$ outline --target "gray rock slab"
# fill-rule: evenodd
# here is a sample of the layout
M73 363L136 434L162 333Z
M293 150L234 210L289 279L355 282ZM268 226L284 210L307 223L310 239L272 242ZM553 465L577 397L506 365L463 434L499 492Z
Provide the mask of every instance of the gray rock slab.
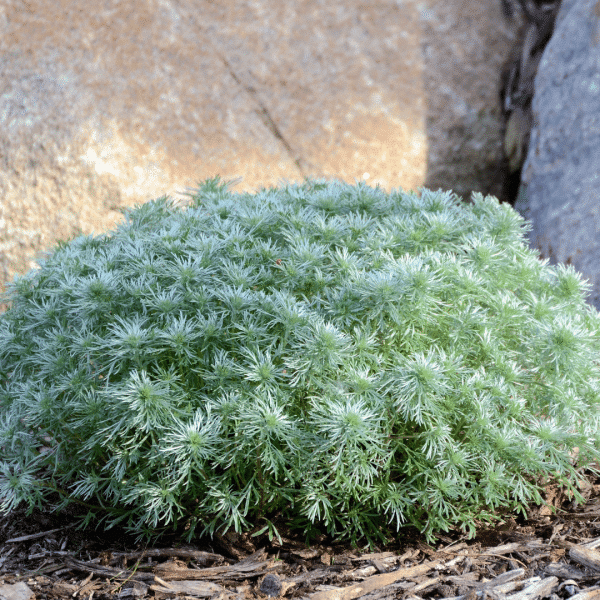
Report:
M545 50L537 72L533 105L533 125L527 158L524 166L518 198L515 207L533 226L529 236L530 245L539 250L542 258L548 258L551 264L563 263L572 265L593 285L588 301L600 310L600 0L564 0L557 17L555 31Z

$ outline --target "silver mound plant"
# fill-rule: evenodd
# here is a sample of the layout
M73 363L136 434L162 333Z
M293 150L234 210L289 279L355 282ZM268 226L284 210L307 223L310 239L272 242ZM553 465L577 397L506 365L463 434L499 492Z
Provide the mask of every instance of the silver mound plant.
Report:
M178 526L190 537L233 529L278 535L275 520L306 531L320 531L355 542L384 540L405 525L415 525L432 540L437 532L457 528L473 533L476 525L541 502L544 482L557 481L577 497L583 470L599 459L599 316L584 300L589 287L571 267L551 267L524 243L527 223L508 205L474 194L472 204L461 203L453 194L421 190L421 194L314 180L248 194L234 194L217 178L202 183L183 207L164 197L126 211L126 222L104 236L82 236L59 245L40 262L40 268L14 280L6 296L9 307L0 317L0 501L5 512L20 505L58 510L74 502L88 508L85 523L122 524L143 537Z

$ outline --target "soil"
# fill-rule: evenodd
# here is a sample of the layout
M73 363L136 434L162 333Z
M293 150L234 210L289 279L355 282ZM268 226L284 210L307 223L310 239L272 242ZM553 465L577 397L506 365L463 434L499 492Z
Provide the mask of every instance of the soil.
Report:
M399 598L412 600L446 598L473 600L480 598L527 600L549 597L553 600L590 600L600 595L600 553L594 549L600 545L600 479L588 473L581 491L587 503L580 505L572 501L555 486L546 488L545 505L532 508L526 516L505 515L503 521L495 527L479 527L472 540L455 530L439 536L437 543L429 544L414 528L403 529L388 545L359 549L321 536L307 545L305 539L281 527L282 541L262 536L227 534L185 545L177 534L166 535L152 546L137 542L123 531L80 530L76 515L17 511L0 519L0 597L17 598L17 591L44 599L142 597L168 598L177 597L236 598L240 599L278 597L320 600Z

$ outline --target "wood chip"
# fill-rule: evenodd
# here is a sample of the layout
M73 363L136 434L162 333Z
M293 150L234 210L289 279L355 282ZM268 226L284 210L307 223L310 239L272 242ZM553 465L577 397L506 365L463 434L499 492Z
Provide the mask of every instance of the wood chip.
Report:
M489 547L482 550L481 555L503 555L516 552L522 548L522 544L520 542L516 542L493 547Z
M352 557L351 561L365 561L382 560L391 558L398 559L399 557L392 552L379 552L375 553L363 554L357 557Z
M600 589L594 589L588 590L575 594L569 598L571 600L600 600Z
M62 531L65 528L58 528L50 530L31 534L9 539L3 543L17 543L45 537L56 532Z
M318 592L310 595L311 600L351 600L375 591L379 589L390 585L402 579L406 579L425 574L434 568L440 561L433 561L387 573L373 576L366 579L362 582L347 587Z
M600 571L600 552L594 549L585 547L581 545L573 545L569 550L569 557L573 560L583 565L596 571Z
M561 563L551 563L545 566L544 572L549 575L553 575L562 579L568 579L579 580L589 578L583 572L569 565ZM592 578L597 579L597 575Z
M150 573L146 573L139 571L134 572L123 569L117 569L109 567L104 567L94 563L81 561L69 557L66 561L67 566L73 570L96 574L102 577L109 578L121 581L129 579L143 581L154 581L154 574Z
M512 595L507 596L507 600L534 600L540 598L544 598L550 595L555 587L557 587L558 582L558 578L554 577L549 577L533 583L522 590Z
M543 580L539 577L535 577L522 581L517 581L525 573L524 569L516 569L500 575L489 582L480 582L481 586L478 590L473 589L468 594L461 596L443 598L443 600L474 600L489 592L492 597L500 595L508 600L508 598L515 600L533 600L533 598L544 597L535 595L536 591L542 582L547 582L542 586L543 590L548 584L552 590L556 585L559 580L555 577L550 577ZM509 596L507 594L515 590L521 585L526 586L521 591Z
M441 577L436 577L434 578L428 578L411 588L411 593L417 593L426 589L433 587L441 582Z
M116 552L112 553L112 558L117 559L138 560L147 557L172 558L192 559L197 563L203 566L207 566L211 564L223 562L223 556L211 553L188 548L156 548L135 552Z
M216 584L208 582L193 580L181 580L183 581L169 582L168 586L158 585L151 585L150 589L156 593L168 596L182 594L195 597L211 597L224 591L224 588Z
M273 567L275 561L263 560L266 556L266 551L260 550L235 564L204 568L205 569L192 569L182 566L174 561L165 562L154 567L154 574L162 579L166 581L201 580L211 579L219 581L226 579L235 579L251 577L256 577L266 574L268 569Z
M520 579L525 575L525 571L523 568L519 568L503 573L489 581L482 584L481 589L491 589L514 581Z

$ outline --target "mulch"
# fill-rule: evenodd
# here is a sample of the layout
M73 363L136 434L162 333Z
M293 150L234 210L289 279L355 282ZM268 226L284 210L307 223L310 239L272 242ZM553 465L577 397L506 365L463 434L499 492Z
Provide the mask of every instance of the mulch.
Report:
M493 527L480 527L472 540L456 531L441 535L436 544L429 544L415 529L404 529L386 546L358 549L321 536L307 545L303 538L286 531L280 543L265 536L238 535L233 533L184 545L175 534L161 538L160 545L148 547L120 531L80 530L74 515L16 511L0 518L0 599L121 598L208 598L221 600L277 597L334 600L397 598L407 600L447 599L462 600L533 600L544 598L552 600L600 600L600 539L600 479L590 475L581 493L587 501L583 506L569 500L561 490L551 486L546 489L546 506L533 507L526 516L504 516L504 523Z

